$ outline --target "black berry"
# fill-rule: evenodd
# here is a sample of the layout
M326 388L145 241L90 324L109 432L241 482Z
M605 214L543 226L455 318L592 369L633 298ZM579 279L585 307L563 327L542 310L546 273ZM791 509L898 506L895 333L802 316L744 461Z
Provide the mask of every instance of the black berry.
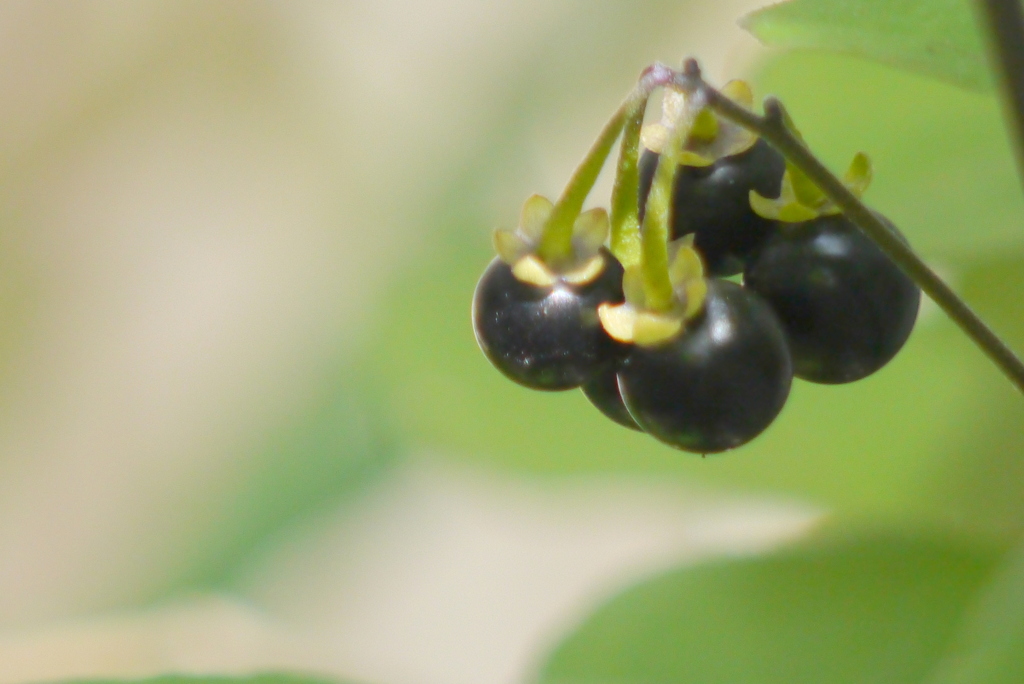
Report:
M761 433L781 411L789 392L792 378L792 364L782 328L770 306L759 296L730 281L710 280L703 313L680 335L656 347L634 346L621 363L618 374L618 386L630 414L641 428L663 442L683 450L705 454L738 447Z
M744 278L745 285L765 297L783 322L793 355L795 374L805 380L831 384L855 381L873 373L892 359L907 339L915 323L920 301L920 290L867 236L842 215L832 215L797 224L781 224L747 268Z
M635 430L641 430L626 408L619 390L615 364L611 364L593 376L589 381L582 385L582 390L585 395L596 408L609 419L625 427Z
M717 276L727 276L742 272L747 259L771 231L771 221L758 216L750 207L749 192L753 189L765 197L774 198L779 197L785 166L784 158L761 138L752 147L740 154L724 157L705 167L680 166L675 176L671 215L672 239L695 233L695 247L703 255L708 273ZM639 163L639 187L641 219L660 154L645 149Z
M527 387L543 390L564 390L578 387L609 362L618 347L602 328L596 309L603 302L622 303L622 266L606 251L602 250L604 268L596 278L583 285L570 284L560 280L546 288L523 282L516 278L510 266L497 258L490 264L478 283L473 300L473 321L477 342L491 363L509 378Z

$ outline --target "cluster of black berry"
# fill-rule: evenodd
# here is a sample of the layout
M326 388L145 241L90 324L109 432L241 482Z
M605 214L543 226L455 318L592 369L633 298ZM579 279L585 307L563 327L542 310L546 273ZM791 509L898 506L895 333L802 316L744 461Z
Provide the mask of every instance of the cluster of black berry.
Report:
M682 93L668 90L664 97L662 121L642 129L643 152L638 161L624 134L617 190L633 193L633 215L612 218L612 252L605 246L609 233L609 216L600 208L580 213L564 195L557 205L535 195L526 202L518 229L495 232L498 255L480 279L473 301L473 321L479 345L493 365L517 383L540 390L581 389L596 407L617 423L647 433L676 448L703 454L739 447L763 431L780 412L788 396L793 376L817 383L845 383L860 379L883 367L903 345L915 324L920 291L885 254L765 141L699 107L693 111ZM866 157L858 155L846 177L849 188L861 193L871 174ZM746 85L736 81L722 89L746 107L753 101Z

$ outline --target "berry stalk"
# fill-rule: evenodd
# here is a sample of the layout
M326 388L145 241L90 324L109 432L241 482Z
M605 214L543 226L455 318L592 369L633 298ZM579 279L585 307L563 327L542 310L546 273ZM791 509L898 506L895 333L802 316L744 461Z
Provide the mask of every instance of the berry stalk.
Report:
M641 248L639 234L639 225L637 195L639 180L638 164L641 135L647 99L645 99L635 109L627 119L623 130L616 176L611 199L610 229L610 250L623 266L627 268L639 263Z
M862 202L812 153L786 123L788 117L782 104L777 99L769 98L764 102L765 116L760 116L742 107L705 82L696 61L689 59L682 72L675 75L674 85L686 93L704 98L707 106L722 116L752 131L770 143L794 166L801 171L872 240L948 315L1001 370L1020 391L1024 393L1024 363L994 331L906 244Z
M597 139L573 174L558 200L543 230L543 234L538 249L538 254L547 264L559 264L571 259L573 226L609 155L612 148L626 124L636 118L638 110L641 118L647 101L654 89L671 81L675 74L668 66L657 63L644 70L636 86L602 130Z
M560 264L569 261L572 255L572 238L574 222L581 212L584 201L593 187L607 158L625 123L630 102L626 101L615 113L605 126L584 159L575 171L555 205L550 217L547 222L538 249L538 254L547 264Z
M669 223L674 181L679 165L682 148L702 108L695 102L685 110L684 115L676 122L671 134L660 156L646 202L646 211L640 233L641 239L641 258L644 292L647 307L652 310L663 311L672 308L674 301L673 290L668 271L668 244L671 232Z

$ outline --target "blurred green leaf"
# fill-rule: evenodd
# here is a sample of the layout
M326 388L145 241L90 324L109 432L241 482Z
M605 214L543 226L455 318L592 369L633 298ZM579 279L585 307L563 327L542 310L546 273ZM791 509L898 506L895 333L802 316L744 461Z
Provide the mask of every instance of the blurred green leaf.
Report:
M790 0L751 13L741 20L741 25L766 44L785 48L811 48L851 54L941 79L965 88L980 90L990 86L986 56L967 0Z
M543 684L653 684L827 684L919 684L939 659L977 586L988 576L996 558L995 552L934 538L875 535L858 538L835 538L762 558L722 562L678 570L636 586L611 600L587 619L549 658L539 679Z
M338 684L335 680L303 674L275 673L265 673L247 676L183 675L164 675L150 678L129 680L125 679L72 680L67 684L135 684Z
M225 487L220 497L206 501L203 519L216 522L197 532L190 549L190 556L175 587L224 586L266 543L272 543L282 531L302 520L351 498L388 469L401 455L379 410L366 400L353 380L342 378L295 417L270 435L261 448L243 460L230 487Z
M1014 539L1024 528L1024 424L1024 400L1013 386L990 368L979 367L978 372L990 376L991 388L977 396L975 402L965 408L968 423L951 436L954 440L948 446L948 457L928 476L927 497L940 506L947 521L973 534L986 533ZM957 279L957 288L981 316L1018 351L1024 351L1024 319L1021 315L1021 298L1024 293L1024 259L1019 255L1007 255L1003 258L986 260L961 270ZM979 352L971 349L970 354L980 361Z
M954 646L928 684L1018 684L1024 681L1024 547L1021 547L999 571L992 582L985 588L971 612Z

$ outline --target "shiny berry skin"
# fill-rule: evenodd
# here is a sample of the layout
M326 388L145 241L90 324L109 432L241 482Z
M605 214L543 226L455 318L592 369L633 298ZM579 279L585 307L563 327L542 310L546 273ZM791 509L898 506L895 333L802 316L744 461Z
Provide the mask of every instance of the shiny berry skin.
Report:
M581 387L582 391L589 400L603 415L622 426L638 431L642 430L630 414L624 403L619 390L615 364L610 364L604 369L600 371Z
M497 258L488 267L479 281L473 298L473 321L477 342L484 353L495 367L515 382L537 390L565 390L579 387L610 361L618 346L605 332L598 318L597 307L603 302L622 303L622 266L606 251L601 251L606 264L600 275L584 286L559 282L546 288L519 281L513 274L510 266Z
M689 324L682 334L661 345L652 347L634 346L621 363L618 372L618 387L631 415L642 429L663 442L680 449L703 454L718 452L741 446L762 432L780 412L788 396L792 379L792 364L783 329L770 306L759 296L732 282L712 279L708 281L709 287L703 313Z
M749 193L752 188L768 198L778 198L785 169L785 159L761 138L751 148L739 154L721 158L708 167L681 166L676 173L672 201L671 221L673 240L695 232L695 248L704 256L706 271L713 276L729 276L742 272L746 261L756 248L771 232L772 222L754 213L749 204ZM659 157L657 153L645 149L639 163L640 181L639 185L640 211L642 217Z
M767 299L783 322L793 355L795 374L803 379L819 383L834 384L850 382L866 377L886 364L902 347L914 326L920 302L920 290L864 233L842 215L832 215L797 224L781 224L747 268L743 283Z

